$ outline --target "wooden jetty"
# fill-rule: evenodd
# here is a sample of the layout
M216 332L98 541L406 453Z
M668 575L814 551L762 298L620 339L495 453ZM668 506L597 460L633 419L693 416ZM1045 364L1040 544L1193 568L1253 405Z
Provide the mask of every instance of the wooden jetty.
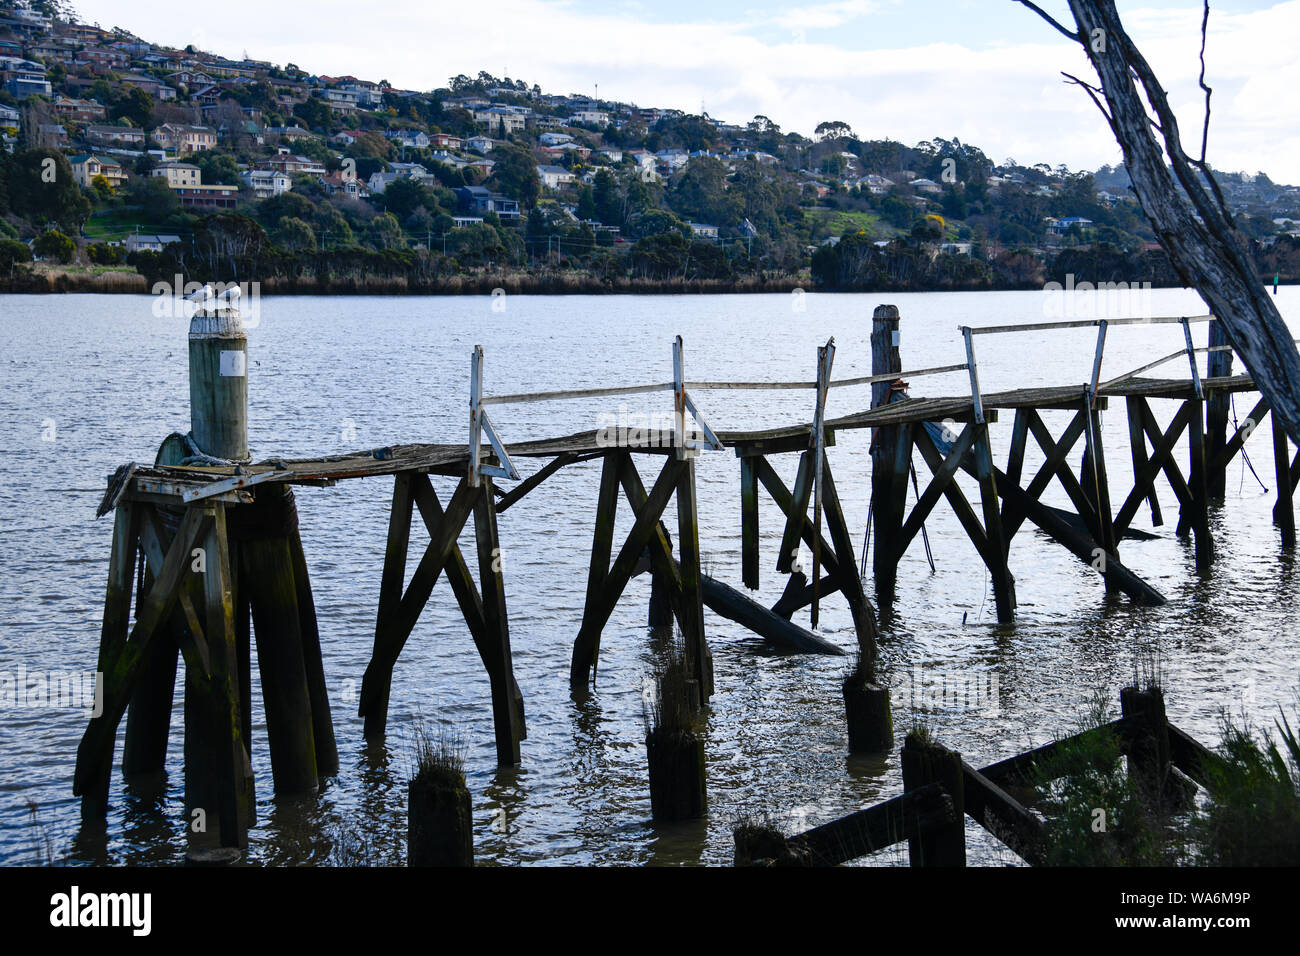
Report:
M909 734L901 750L903 794L789 837L768 828L740 827L735 832L735 865L790 866L836 866L907 841L911 866L934 867L966 866L965 817L969 816L1031 866L1045 864L1045 823L1009 791L1031 790L1060 775L1062 754L1083 751L1112 736L1118 754L1126 758L1129 777L1141 806L1160 815L1183 807L1197 785L1212 793L1223 779L1223 759L1168 721L1161 689L1132 686L1121 690L1121 718L976 770L958 754L922 733Z
M1227 397L1255 389L1249 375L1231 375L1231 345L1193 348L1190 327L1212 317L1095 321L962 329L967 358L963 364L904 372L900 358L898 310L882 305L873 316L871 376L833 380L834 339L818 351L815 380L784 382L688 381L682 339L673 342L673 381L639 386L507 395L487 394L482 349L470 355L468 442L400 444L323 458L247 460L245 342L235 306L209 303L191 325L191 434L168 438L153 465L126 464L111 477L99 512L116 516L98 662L105 676L105 707L85 730L73 784L89 819L106 813L117 726L128 711L123 768L131 776L162 770L178 656L186 660L186 805L216 821L207 843L243 845L253 812L249 741L251 633L256 636L276 793L306 790L338 768L314 602L291 489L383 476L394 481L371 656L358 702L367 738L385 734L393 670L440 577L446 578L490 680L497 758L502 765L518 764L526 731L524 701L513 670L498 518L564 467L601 462L584 612L578 623L569 673L574 694L584 694L597 668L601 636L632 575L649 571L653 579L650 623L681 628L688 682L699 706L714 693L712 658L705 636L704 606L792 650L839 654L841 649L791 619L806 606L815 629L823 600L838 592L850 608L860 655L857 679L874 688L878 624L834 479L831 450L840 431L871 428L874 593L883 612L896 599L898 562L944 499L990 571L999 621L1013 621L1016 606L1011 541L1030 522L1100 573L1108 588L1150 604L1164 598L1120 562L1120 546L1143 504L1162 523L1156 480L1162 473L1179 505L1178 533L1194 535L1197 570L1208 574L1214 557L1207 508L1224 487L1223 473L1268 409L1264 401L1228 436ZM787 584L773 608L702 572L695 458L729 449L739 460L743 586L760 585L759 489L779 507L784 523L774 567ZM1097 355L1088 384L981 393L974 344L978 336L1081 326L1098 328ZM493 405L606 398L671 391L674 427L626 434L608 428L506 446L488 414ZM813 395L810 421L745 432L712 430L695 401L697 393L734 389L805 389ZM1107 327L1140 324L1182 325L1184 347L1116 380L1099 381ZM1122 495L1109 478L1100 437L1101 414L1123 399L1136 480ZM1300 472L1281 429L1274 428L1279 495L1275 516L1287 548L1295 545L1292 497ZM969 395L913 398L904 379L967 371ZM870 385L871 407L836 419L825 415L830 390ZM996 466L989 428L1001 411L1015 414L1005 468ZM411 529L417 514L431 538L405 588ZM1192 380L1142 378L1140 374L1180 357L1191 362ZM917 452L933 475L909 512L907 486ZM1062 485L1076 513L1048 507L1041 498L1053 478ZM794 486L785 485L770 461L781 454L799 456ZM613 530L621 497L635 520L616 551ZM1172 423L1162 430L1150 404L1158 400L1180 403ZM1054 437L1040 412L1073 411L1067 428ZM1030 437L1047 458L1034 475L1023 473ZM980 501L974 506L955 479L960 470L976 478ZM475 551L467 558L457 541L473 517ZM811 576L794 566L801 545L812 551ZM515 461L544 461L538 471L521 480ZM1175 458L1182 434L1189 435L1186 475ZM888 724L887 690L870 708ZM1082 441L1084 458L1077 474L1066 461ZM1200 376L1195 356L1209 351L1211 375ZM665 518L676 501L676 548ZM434 478L450 480L450 492L440 498ZM143 585L130 608L138 569Z

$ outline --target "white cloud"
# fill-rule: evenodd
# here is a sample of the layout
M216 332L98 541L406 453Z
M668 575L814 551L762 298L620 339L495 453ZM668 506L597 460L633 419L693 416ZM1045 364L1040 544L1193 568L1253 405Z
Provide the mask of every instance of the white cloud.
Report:
M820 120L845 120L861 135L909 141L953 136L980 146L993 158L1091 167L1118 161L1119 152L1105 123L1082 91L1061 81L1060 70L1090 75L1083 55L1025 9L1027 42L1004 39L996 48L973 49L962 43L961 23L917 23L917 43L901 48L862 52L845 49L832 32L805 43L800 36L762 40L751 23L667 23L650 21L631 3L591 15L569 5L530 0L498 0L489 12L472 3L383 8L380 15L362 16L344 0L320 0L310 7L237 0L222 3L223 22L234 24L228 42L211 24L205 37L155 19L145 0L82 0L83 15L126 26L157 42L204 44L230 56L243 53L324 73L349 73L416 89L434 89L456 73L503 72L557 92L590 91L599 83L601 96L697 112L702 103L710 114L739 124L760 113L786 128L809 134ZM1237 14L1213 13L1207 63L1215 94L1209 158L1219 169L1265 170L1278 181L1300 182L1300 163L1293 97L1300 75L1290 41L1300 35L1300 0L1286 0L1265 11ZM1197 86L1200 11L1134 10L1123 13L1130 32L1157 72L1179 113L1188 148L1199 148L1202 101ZM868 27L876 0L847 0L793 9L774 19L794 30L857 20Z

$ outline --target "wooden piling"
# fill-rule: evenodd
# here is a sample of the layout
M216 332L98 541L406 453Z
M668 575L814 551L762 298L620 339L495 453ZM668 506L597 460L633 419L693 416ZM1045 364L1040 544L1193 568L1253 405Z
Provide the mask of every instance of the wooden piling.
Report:
M964 775L961 755L930 740L925 732L912 731L907 736L900 752L904 792L911 792L933 783L939 784L953 803L956 818L952 823L918 832L909 838L909 859L912 866L966 866L964 822Z
M1171 743L1163 693L1159 687L1149 685L1146 689L1130 686L1121 689L1121 715L1132 722L1126 750L1129 777L1145 809L1160 816L1185 806L1194 788L1176 776L1173 769Z
M741 459L742 579L744 586L752 590L758 589L760 585L759 560L759 530L758 481L752 457L742 455Z
M651 576L651 592L648 610L647 625L652 629L671 628L674 622L673 601L673 583L671 578L661 570L653 566L655 563L653 557L649 557L652 565ZM667 541L667 548L671 553L671 537L666 527L660 521L659 534ZM648 555L654 543L646 547Z
M287 536L275 527L273 535L245 538L239 542L239 559L242 572L241 587L250 604L276 794L286 795L315 792L319 781L311 702L304 657L298 594L293 574L293 559ZM287 507L282 488L259 489L257 504L243 508L260 510L272 524L283 522L278 512Z
M1227 440L1228 422L1230 411L1231 396L1222 390L1210 388L1208 392L1206 412L1207 444L1206 452L1208 461L1207 486L1208 494L1212 500L1222 500L1226 493L1226 460L1221 459ZM1229 348L1221 351L1209 351L1207 358L1207 379L1231 377L1234 353ZM1209 322L1208 345L1212 349L1231 345L1222 322L1216 318Z
M1201 399L1193 398L1188 401L1189 413L1189 444L1190 466L1188 486L1191 494L1191 503L1190 517L1195 539L1195 555L1198 574L1209 574L1213 565L1214 548L1209 519L1209 502L1204 424L1204 407Z
M882 611L892 606L896 592L897 565L901 557L900 538L906 504L907 480L910 473L912 445L910 427L906 425L876 427L871 444L872 470L872 520L874 531L873 574L877 604ZM871 336L873 376L899 373L902 369L899 342L899 310L893 305L881 305L874 310ZM872 382L872 409L888 403L891 396L891 382Z
M472 801L465 779L459 754L445 741L431 742L421 734L417 738L417 772L408 783L407 863L409 867L473 867Z
M1277 500L1274 510L1274 522L1280 529L1283 548L1290 550L1295 548L1296 540L1296 528L1293 499L1294 495L1294 486L1291 480L1290 453L1289 441L1284 427L1274 411L1271 415L1275 469L1275 483L1277 487Z
M656 669L653 680L653 698L649 706L646 746L652 814L656 821L667 822L703 817L707 803L704 747L703 740L696 730L694 717L698 703L698 681L690 670L689 648L674 644Z
M681 571L683 616L682 625L685 653L687 681L695 681L699 706L705 705L714 692L711 655L706 642L704 627L701 557L699 541L699 522L694 459L688 456L682 462L676 489L679 534L678 541Z
M850 753L861 754L885 753L893 747L893 731L889 689L874 684L874 675L867 672L860 657L854 667L843 677L842 688Z
M240 313L232 309L196 312L191 321L189 331L189 381L191 416L191 431L195 442L207 455L230 460L244 460L249 457L248 438L247 339Z

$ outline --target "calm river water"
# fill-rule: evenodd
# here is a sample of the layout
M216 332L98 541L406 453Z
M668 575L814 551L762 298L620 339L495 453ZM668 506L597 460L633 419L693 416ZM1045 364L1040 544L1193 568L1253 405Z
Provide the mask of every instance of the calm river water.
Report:
M748 632L705 611L718 690L706 719L709 817L692 825L652 826L645 766L642 690L652 661L645 619L649 579L634 578L603 636L598 687L582 704L571 701L566 673L582 610L599 463L565 469L500 518L514 660L529 719L519 770L496 768L487 680L449 589L441 582L396 667L387 744L366 748L354 698L370 652L392 479L366 479L297 492L302 532L314 584L342 768L314 800L274 800L259 687L254 686L253 743L259 818L249 857L257 865L402 862L413 719L459 733L465 742L479 862L507 864L728 864L732 822L764 812L793 832L900 792L899 759L848 760L839 685L844 659L778 654ZM305 456L401 442L464 440L470 349L484 345L489 394L670 380L672 337L685 336L688 379L812 379L817 346L836 337L835 377L870 374L870 313L882 301L901 307L904 369L963 362L958 326L1047 320L1063 310L1042 293L660 297L511 297L494 311L491 298L266 298L250 338L251 443L256 456ZM1272 499L1239 460L1231 465L1227 501L1212 517L1219 555L1212 577L1197 577L1190 541L1175 537L1176 501L1162 484L1166 523L1151 542L1124 542L1124 561L1169 598L1167 606L1145 610L1106 596L1097 575L1042 535L1023 529L1011 547L1020 607L1014 626L997 627L987 574L950 510L941 503L928 523L936 567L932 574L918 538L900 568L899 601L881 650L884 677L895 687L896 733L922 723L977 767L1072 730L1098 688L1114 702L1142 655L1158 652L1172 721L1211 743L1225 709L1269 724L1279 702L1293 709L1300 655L1297 569L1271 524ZM186 322L154 316L147 296L1 296L0 313L0 672L94 671L112 523L93 517L107 474L126 460L149 462L167 432L188 429ZM47 851L66 863L169 864L183 858L181 704L178 693L165 806L140 805L115 775L106 837L82 831L70 782L84 711L4 705L0 733L0 864L34 862ZM1085 382L1093 354L1094 333L1084 330L977 339L983 389ZM706 453L698 463L702 546L711 574L740 587L739 465L731 453ZM700 407L715 428L759 427L810 419L811 392L699 392ZM507 443L594 428L619 402L569 402L496 407L492 414ZM843 431L830 454L852 531L861 542L868 516L868 434ZM1179 327L1112 329L1102 377L1112 377L1182 346ZM1111 303L1068 302L1066 310L1182 315L1206 312L1196 294L1171 289ZM1117 508L1131 475L1125 420L1118 409L1102 417ZM781 529L770 501L762 507L763 601L773 603L783 583L771 569ZM855 644L847 607L834 596L823 602L822 633L848 650ZM998 866L1015 858L968 821L971 862ZM969 394L964 373L911 380L914 395ZM1264 484L1273 487L1268 423L1246 446ZM830 416L866 408L868 388L834 390ZM914 691L943 679L970 697L939 702ZM668 395L628 398L629 415L662 413ZM1300 325L1300 292L1290 287L1277 300L1293 326ZM1005 460L1012 416L992 426L995 455ZM795 455L772 459L789 484ZM1235 413L1244 419L1255 396L1241 395ZM906 862L897 848L869 863ZM1186 377L1186 365L1173 362L1163 374ZM1048 413L1048 425L1059 431L1065 413ZM1174 403L1155 403L1164 422ZM1146 507L1134 526L1151 528Z

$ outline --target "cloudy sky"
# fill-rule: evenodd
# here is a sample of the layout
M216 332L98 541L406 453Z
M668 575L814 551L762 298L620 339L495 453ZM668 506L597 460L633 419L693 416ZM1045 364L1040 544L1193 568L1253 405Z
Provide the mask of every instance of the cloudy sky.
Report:
M1097 110L1082 91L1061 82L1061 69L1088 76L1086 60L1036 15L1012 0L838 0L790 5L741 0L495 0L491 3L395 0L373 6L338 0L228 0L207 9L197 25L156 0L75 0L82 20L129 29L151 41L180 46L192 43L220 54L294 63L315 74L350 74L421 91L441 86L454 74L484 71L537 83L548 92L592 92L644 106L672 107L742 123L762 113L785 129L810 134L820 120L844 120L863 138L889 137L909 143L941 136L979 145L992 159L1091 168L1120 160L1118 150ZM1214 0L1206 65L1216 98L1209 159L1221 170L1264 171L1279 182L1300 183L1300 56L1300 0ZM1193 0L1119 0L1124 22L1169 91L1187 140L1199 142L1202 102L1196 83L1201 5ZM1066 0L1039 0L1057 19L1068 20Z

